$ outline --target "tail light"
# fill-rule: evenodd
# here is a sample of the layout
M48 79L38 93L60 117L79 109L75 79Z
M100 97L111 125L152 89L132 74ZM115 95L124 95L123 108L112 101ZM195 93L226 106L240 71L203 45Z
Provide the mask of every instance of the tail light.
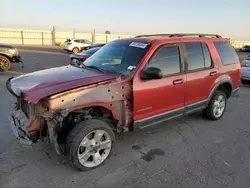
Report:
M250 65L246 63L241 63L241 67L250 67Z
M245 63L241 63L241 67L246 67L246 64Z
M66 44L70 45L73 43L69 42Z
M82 63L83 62L87 59L89 58L87 57L83 57L85 58L81 58Z

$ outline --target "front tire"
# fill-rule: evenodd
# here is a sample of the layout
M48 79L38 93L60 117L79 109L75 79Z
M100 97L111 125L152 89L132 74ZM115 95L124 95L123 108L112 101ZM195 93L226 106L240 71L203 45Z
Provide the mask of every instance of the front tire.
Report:
M6 72L10 69L11 65L11 63L9 59L7 57L0 55L0 71L2 71Z
M210 120L219 120L223 115L225 111L227 104L227 99L226 94L222 91L218 91L220 90L216 91L215 92L210 100L208 105L206 109L202 110L204 111L202 112L205 117Z
M81 171L86 171L91 170L100 166L109 158L112 152L113 146L114 148L115 137L114 133L110 126L105 122L101 120L95 119L91 119L82 122L75 126L69 134L66 141L66 147L65 147L71 166Z

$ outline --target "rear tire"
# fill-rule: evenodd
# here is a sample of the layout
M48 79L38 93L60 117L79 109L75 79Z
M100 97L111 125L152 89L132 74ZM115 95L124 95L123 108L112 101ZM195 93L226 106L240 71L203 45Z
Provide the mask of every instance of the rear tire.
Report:
M74 47L72 50L73 53L75 54L79 53L80 50L78 49L80 48Z
M9 59L7 57L0 55L0 71L2 71L6 72L10 69L11 65L11 63Z
M95 119L92 119L81 122L72 129L67 138L65 146L65 150L69 160L71 166L81 171L86 171L91 170L100 166L106 162L106 161L111 155L115 140L115 136L113 131L109 125L105 122L101 120Z
M227 103L227 99L226 95L223 91L217 90L215 92L210 100L208 105L207 108L202 111L203 116L210 120L219 120L223 115L226 109Z

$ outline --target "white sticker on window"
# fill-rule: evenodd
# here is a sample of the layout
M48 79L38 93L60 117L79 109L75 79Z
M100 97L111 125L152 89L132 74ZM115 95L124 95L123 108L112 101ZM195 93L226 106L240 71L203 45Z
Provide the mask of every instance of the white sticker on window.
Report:
M131 70L132 70L136 68L136 66L130 66L126 69Z
M144 43L136 42L132 42L129 46L141 48L145 48L148 44Z

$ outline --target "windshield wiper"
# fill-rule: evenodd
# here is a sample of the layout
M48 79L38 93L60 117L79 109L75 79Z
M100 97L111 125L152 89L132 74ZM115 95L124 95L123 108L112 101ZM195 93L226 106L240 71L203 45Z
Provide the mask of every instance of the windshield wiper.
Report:
M84 65L84 68L90 68L98 70L101 72L105 72L103 70L98 67L91 65L90 66Z

